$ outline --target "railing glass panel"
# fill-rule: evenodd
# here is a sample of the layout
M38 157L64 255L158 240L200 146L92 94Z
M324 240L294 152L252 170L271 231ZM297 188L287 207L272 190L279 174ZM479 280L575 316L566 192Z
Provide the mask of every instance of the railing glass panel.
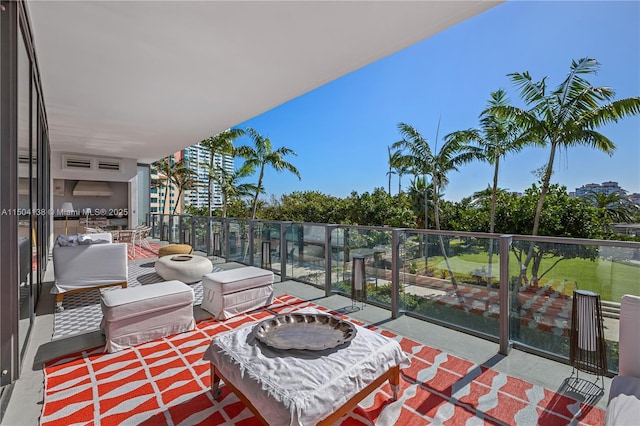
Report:
M228 244L229 242L229 252L226 257L228 261L234 261L246 264L250 264L248 239L249 235L249 221L244 219L228 219L229 227Z
M169 232L168 241L175 244L180 243L180 216L170 215L169 218Z
M325 259L325 238L326 226L313 224L293 223L286 230L285 234L287 257L286 255L287 262L286 271L287 277L311 284L317 287L324 287L325 283L325 272L326 268Z
M209 236L210 240L208 256L225 257L225 238L224 231L225 229L223 220L219 218L209 218L211 219L209 223L210 231Z
M180 239L180 243L191 245L195 250L194 243L192 239L193 216L181 215L183 216L176 216L176 219L181 218Z
M208 253L207 238L207 232L208 218L203 216L191 216L192 224L192 243L193 249L201 252Z
M511 339L515 342L563 357L569 356L570 323L573 291L578 289L593 291L600 295L604 319L604 332L607 345L608 369L614 372L618 372L618 340L620 299L625 294L640 295L640 248L621 246L609 241L596 244L572 243L570 239L562 239L563 243L535 241L533 237L514 237L510 254L509 283L513 291L511 301Z
M164 215L160 215L160 222L161 220L160 227L161 225L160 235L159 239L163 241L169 241L169 237L170 221L171 216L170 215L162 214Z
M391 267L392 255L392 230L384 228L354 227L342 227L332 230L331 240L332 244L331 262L331 291L351 297L351 281L354 256L363 256L365 265L365 283L367 289L366 294L367 301L373 303L387 307L391 307L392 279Z
M275 274L280 274L280 232L281 224L278 222L261 222L255 222L253 233L253 260L251 264L257 267L272 270Z
M439 235L412 230L406 232L401 240L399 282L400 290L400 309L433 320L450 324L478 333L498 337L500 308L499 297L499 257L498 239L472 237L468 234L456 235Z
M160 216L156 215L149 215L149 223L152 229L151 230L151 235L155 238L159 238L160 234Z

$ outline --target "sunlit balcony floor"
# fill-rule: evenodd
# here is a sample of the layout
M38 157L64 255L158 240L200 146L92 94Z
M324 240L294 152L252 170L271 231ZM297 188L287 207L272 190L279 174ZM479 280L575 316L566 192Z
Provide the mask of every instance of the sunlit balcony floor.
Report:
M369 305L353 311L351 299L338 295L325 296L324 291L312 286L292 280L275 283L275 296L287 294L309 301L333 310L348 312L349 317L371 324L474 363L546 388L558 392L562 389L563 381L571 376L571 366L513 349L507 357L498 354L498 344L404 315L392 320L388 310ZM22 377L15 384L2 424L11 425L37 425L42 411L43 391L43 362L57 357L104 344L104 336L98 331L86 333L52 341L54 312L54 301L49 292L53 275L50 267L45 277L47 282L37 308L37 314L28 351L25 357ZM602 409L606 407L606 397L609 391L610 379L605 378L604 395L597 401L596 406ZM196 306L194 312L197 320L207 318L211 315ZM214 259L214 263L224 263L224 259ZM584 377L594 380L590 375Z

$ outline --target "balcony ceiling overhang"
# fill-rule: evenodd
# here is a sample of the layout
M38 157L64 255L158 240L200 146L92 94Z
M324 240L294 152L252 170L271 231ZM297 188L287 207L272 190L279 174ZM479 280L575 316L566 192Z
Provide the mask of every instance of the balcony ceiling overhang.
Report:
M48 118L52 150L133 158L143 163L151 162L251 118L346 74L411 45L494 6L501 1L219 1L33 1L28 3Z

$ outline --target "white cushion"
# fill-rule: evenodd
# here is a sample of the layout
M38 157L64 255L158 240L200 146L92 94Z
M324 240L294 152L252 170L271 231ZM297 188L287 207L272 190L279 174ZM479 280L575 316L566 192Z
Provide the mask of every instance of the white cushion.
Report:
M73 247L54 247L53 253L55 284L50 291L54 294L63 293L70 290L83 289L117 283L126 282L128 271L127 246L124 242L114 244L100 244L84 245Z
M204 287L208 287L218 294L226 294L263 286L273 284L274 280L274 276L273 272L250 266L226 271L212 273L204 275L202 280Z
M617 376L612 380L610 391L605 420L605 425L610 425L614 426L621 425L632 425L639 424L640 420L640 378L625 376Z
M631 295L623 295L621 302L619 328L619 372L620 376L632 376L640 379L640 341L638 328L640 327L640 297ZM637 418L640 420L640 411Z
M143 315L149 313L160 311L180 306L193 304L194 300L194 292L192 288L179 281L168 281L159 283L123 289L117 289L103 292L102 297L102 308L105 321L114 321Z

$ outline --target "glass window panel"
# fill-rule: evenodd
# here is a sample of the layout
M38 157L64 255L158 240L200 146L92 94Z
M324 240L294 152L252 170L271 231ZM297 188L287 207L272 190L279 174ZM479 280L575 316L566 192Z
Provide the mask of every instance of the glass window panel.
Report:
M32 255L32 241L30 218L30 199L31 195L30 174L31 165L30 144L30 86L31 78L29 57L22 37L18 37L18 85L17 89L18 117L18 203L17 207L18 225L19 280L17 284L19 288L19 346L23 355L27 336L32 322L33 302L33 293L31 285Z

